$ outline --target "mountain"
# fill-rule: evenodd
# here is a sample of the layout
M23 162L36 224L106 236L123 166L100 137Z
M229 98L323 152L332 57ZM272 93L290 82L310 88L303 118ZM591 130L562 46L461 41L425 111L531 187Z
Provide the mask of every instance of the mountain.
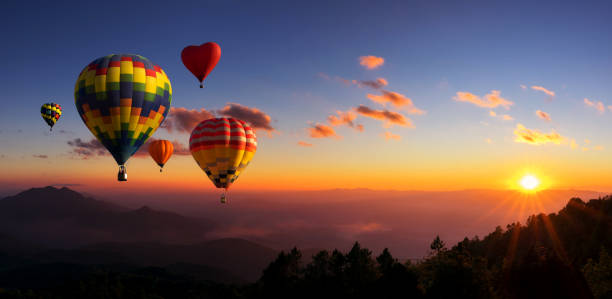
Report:
M60 189L49 186L42 188L34 188L0 200L0 232L24 240L32 240L39 244L56 248L70 248L93 243L106 242L155 242L185 244L202 241L206 232L210 231L214 226L213 222L202 219L185 217L175 213L162 211L157 211L145 206L136 210L129 210L118 205L85 197L79 193L65 187Z

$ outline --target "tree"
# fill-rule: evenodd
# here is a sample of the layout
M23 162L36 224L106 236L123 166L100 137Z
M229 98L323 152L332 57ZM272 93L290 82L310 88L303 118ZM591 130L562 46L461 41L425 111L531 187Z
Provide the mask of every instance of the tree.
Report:
M603 246L600 251L599 259L596 263L593 259L589 259L583 270L584 275L591 290L597 299L604 298L612 298L612 259Z
M444 242L440 239L439 235L437 235L430 245L431 253L433 255L438 255L443 252L446 251L446 246Z

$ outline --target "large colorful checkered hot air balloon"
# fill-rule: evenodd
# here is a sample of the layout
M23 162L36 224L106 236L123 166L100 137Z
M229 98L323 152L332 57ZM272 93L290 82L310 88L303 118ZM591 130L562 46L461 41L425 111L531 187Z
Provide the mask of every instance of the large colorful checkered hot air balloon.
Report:
M54 103L50 102L52 103L46 103L41 106L41 117L42 115L44 121L50 126L50 132L51 130L54 125L59 119L62 113L61 106L58 104Z
M125 163L156 130L164 120L170 108L172 97L172 91L170 81L163 70L146 58L139 55L125 54L114 54L96 59L81 71L75 86L75 103L78 111L83 121L96 138L101 142L112 155L119 166L118 181L127 181Z
M243 121L232 118L212 118L203 121L197 125L191 133L189 146L193 157L202 170L203 170L216 187L225 189L221 199L222 204L226 202L225 192L238 178L252 159L257 149L257 144L256 137L252 128Z

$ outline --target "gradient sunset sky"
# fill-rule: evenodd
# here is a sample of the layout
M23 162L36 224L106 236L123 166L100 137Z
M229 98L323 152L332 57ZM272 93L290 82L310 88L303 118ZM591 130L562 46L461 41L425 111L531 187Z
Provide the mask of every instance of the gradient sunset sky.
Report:
M86 148L93 136L81 121L74 104L73 88L80 70L94 59L113 53L135 53L145 56L166 70L173 88L173 102L166 126L155 133L154 138L171 140L187 146L193 120L201 120L210 113L245 112L256 123L259 148L250 166L232 188L240 190L285 190L351 188L408 190L505 189L516 188L516 182L524 173L535 173L547 189L579 188L606 191L612 189L612 2L518 1L149 1L145 2L83 1L8 1L0 12L2 35L0 83L3 107L0 111L0 188L57 184L77 184L94 188L148 189L155 185L184 190L211 190L215 189L188 152L174 154L161 175L149 156L132 157L128 163L129 182L116 182L117 166L112 157ZM215 41L222 47L221 60L201 88L180 60L180 51L186 46ZM41 104L53 101L63 106L63 114L51 133L39 114Z

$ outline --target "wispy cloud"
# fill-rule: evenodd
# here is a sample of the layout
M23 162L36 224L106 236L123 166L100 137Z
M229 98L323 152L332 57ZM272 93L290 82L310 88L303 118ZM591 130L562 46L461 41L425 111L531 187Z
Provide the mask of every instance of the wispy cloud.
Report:
M32 155L32 157L37 158L43 159L47 159L48 157L48 155L45 155L39 154L37 155Z
M363 56L359 57L359 63L366 68L371 70L379 67L383 65L385 61L383 57L371 56Z
M364 116L383 121L385 122L385 126L388 127L393 125L397 125L407 127L414 127L411 120L403 115L399 113L387 110L378 110L372 109L364 105L361 105L354 109L358 113Z
M587 107L591 107L595 108L598 112L603 113L605 112L605 105L600 101L590 101L589 99L585 98L584 98L583 102Z
M328 126L324 124L317 123L308 128L308 129L310 137L315 138L341 138L341 136L337 135L334 129L330 126Z
M83 159L87 159L91 157L107 155L108 153L106 149L97 139L93 138L88 141L84 141L80 138L75 138L77 139L69 140L67 143L72 149L70 153Z
M491 117L495 117L503 120L508 121L514 120L515 119L511 116L507 114L498 115L495 111L491 110L490 109L489 114Z
M553 97L555 96L555 92L547 89L541 86L531 86L532 89L535 90L543 92L552 98Z
M514 131L515 138L515 142L521 143L525 143L533 145L540 145L549 143L553 143L558 145L562 143L565 139L565 138L553 130L551 133L543 133L537 130L528 129L519 123L516 127Z
M402 94L395 92L387 91L382 89L382 95L367 94L367 98L371 100L384 106L388 103L390 103L394 106L399 108L403 108L410 114L415 114L420 115L426 112L420 109L419 109L414 105L413 101Z
M300 146L305 147L312 147L313 145L313 144L305 142L306 141L298 141L298 143L296 143Z
M522 90L526 90L527 88L527 86L522 84L520 86Z
M378 78L374 80L356 81L356 84L360 87L368 87L374 89L380 89L388 85L388 81L384 78Z
M477 106L485 108L494 108L500 106L505 107L503 108L508 109L514 104L513 102L503 98L500 95L500 91L492 90L490 93L484 96L484 99L478 96L468 92L457 92L455 97L452 98L456 101L465 102L471 103Z
M539 118L544 120L547 121L551 121L551 118L549 114L540 110L538 110L537 109L536 114Z
M353 121L355 120L357 116L354 112L350 111L345 112L341 111L336 111L337 115L332 115L328 116L327 120L330 125L334 126L338 126L345 125L349 127L353 128L360 132L364 130L363 125L359 124L357 124Z
M382 136L388 141L389 140L401 140L401 136L399 135L394 134L390 132L386 131Z

